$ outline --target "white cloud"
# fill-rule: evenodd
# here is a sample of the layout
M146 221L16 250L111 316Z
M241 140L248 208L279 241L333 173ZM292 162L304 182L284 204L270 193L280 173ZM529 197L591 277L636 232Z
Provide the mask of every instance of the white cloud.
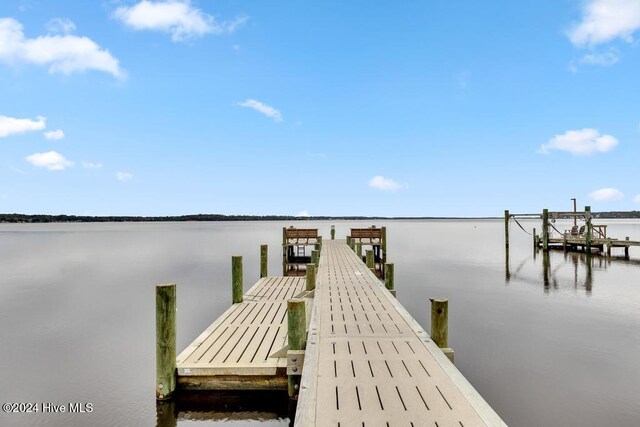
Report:
M640 203L640 194L639 194L637 195L633 198L633 201L636 203Z
M117 172L116 174L116 178L120 181L124 182L129 181L132 179L133 179L133 174L126 172Z
M246 101L236 104L240 106L251 108L278 122L282 122L283 120L281 113L275 108L253 99L247 99Z
M213 16L207 14L191 5L189 0L173 0L155 1L143 0L130 7L122 6L115 10L114 17L135 30L153 30L171 33L173 41L182 41L210 33L217 34L233 32L247 21L248 17L239 17L230 22L217 22Z
M614 188L601 188L603 189L595 190L587 195L592 199L598 201L610 201L619 200L624 198L624 194L620 191Z
M57 129L57 130L48 131L44 133L45 138L49 140L59 140L64 138L64 133L61 129Z
M56 34L69 34L73 33L76 29L75 24L71 20L64 18L53 18L47 23L46 28L49 33Z
M640 2L637 0L588 0L585 4L583 8L581 21L567 32L568 37L573 44L578 47L589 46L593 46L611 41L612 39L620 38L627 41L631 41L633 33L640 28Z
M76 72L91 70L106 72L121 80L126 77L125 72L120 68L118 60L110 54L108 50L102 48L89 38L72 35L47 35L29 39L24 36L22 24L12 18L0 18L0 61L10 65L23 63L49 66L49 73L61 73L66 75Z
M63 170L73 166L74 162L67 160L64 156L59 153L54 151L49 151L51 152L35 153L26 157L25 160L32 164L33 166L45 168L49 170Z
M37 116L36 120L26 119L19 119L0 115L0 138L9 136L15 134L25 133L26 132L43 130L46 126L46 118L41 116ZM2 49L2 45L0 43L0 49Z
M381 176L375 176L369 180L369 186L375 189L389 191L394 191L402 188L402 185L396 182L392 179Z
M87 169L98 169L103 167L104 166L100 163L95 163L91 162L81 161L82 166Z
M541 145L540 152L546 154L553 150L567 151L574 155L587 155L598 152L607 152L614 148L618 143L617 139L610 135L601 135L597 129L586 128L579 130L571 130L561 135L556 135L545 144Z
M580 63L590 65L594 65L599 66L608 67L613 65L619 61L619 53L617 49L613 48L608 51L601 53L592 53L586 54L580 59Z
M308 211L307 210L303 210L299 212L294 216L299 217L309 217L310 215Z

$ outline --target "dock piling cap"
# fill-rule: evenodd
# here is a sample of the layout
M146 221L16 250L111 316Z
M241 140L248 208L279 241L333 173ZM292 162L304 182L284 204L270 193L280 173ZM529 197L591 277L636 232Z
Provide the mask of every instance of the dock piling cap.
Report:
M446 298L429 298L429 299L432 303L435 302L446 302L449 300Z

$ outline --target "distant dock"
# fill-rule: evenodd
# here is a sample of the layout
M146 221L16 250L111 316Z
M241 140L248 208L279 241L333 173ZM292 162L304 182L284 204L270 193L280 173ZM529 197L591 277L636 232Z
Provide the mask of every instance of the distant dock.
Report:
M629 236L622 239L608 236L607 224L594 224L590 205L586 206L584 211L550 211L544 208L541 214L513 214L506 210L504 215L505 227L505 247L508 254L509 246L509 223L513 219L523 231L527 232L517 219L540 219L542 223L541 233L537 235L535 227L532 232L533 246L536 250L541 249L545 252L552 249L558 249L566 251L583 251L589 254L600 254L606 252L607 257L611 257L614 248L623 248L625 258L629 259L629 248L633 246L640 246L640 241L630 240ZM573 226L567 230L560 230L553 224L559 219L573 219ZM581 225L577 224L579 220Z
M432 299L432 330L430 336L396 300L392 264L386 262L386 228L367 229L352 229L346 240L335 240L335 231L331 230L331 240L324 241L315 229L283 229L283 276L268 276L266 270L266 246L261 248L261 279L246 293L242 294L242 260L234 256L232 272L233 305L179 355L175 357L175 284L157 285L157 373L156 396L160 402L182 391L231 390L287 390L296 408L295 426L481 426L505 426L501 419L453 364L453 351L448 347L447 300Z

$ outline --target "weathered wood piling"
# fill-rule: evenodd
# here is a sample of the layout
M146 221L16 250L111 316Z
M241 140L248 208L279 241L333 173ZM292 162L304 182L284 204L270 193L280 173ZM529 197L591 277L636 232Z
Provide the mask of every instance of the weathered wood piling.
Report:
M268 276L268 245L261 245L260 250L260 277L263 278Z
M442 298L435 298L431 299L431 337L434 342L447 356L451 362L454 362L454 351L449 347L448 340L448 299Z
M242 256L232 256L232 304L241 303L243 300L243 267Z
M166 400L172 398L176 388L176 284L162 284L156 286L156 398L159 400Z
M396 295L396 291L394 285L394 263L386 263L384 269L385 288L395 297Z
M306 329L306 314L305 299L295 298L287 301L288 325L288 351L287 355L288 361L287 369L288 379L288 393L291 398L297 398L299 391L299 387L302 371L302 360L304 357L304 351L306 347L307 336Z

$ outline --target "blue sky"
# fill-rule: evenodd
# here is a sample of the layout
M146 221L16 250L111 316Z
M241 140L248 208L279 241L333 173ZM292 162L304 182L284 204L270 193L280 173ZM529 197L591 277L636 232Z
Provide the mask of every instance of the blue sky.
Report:
M504 209L521 212L571 208L571 196L596 211L640 209L640 0L474 1L444 2L157 1L71 1L3 0L0 6L0 212L106 215L173 215L194 213L426 216L499 216Z

